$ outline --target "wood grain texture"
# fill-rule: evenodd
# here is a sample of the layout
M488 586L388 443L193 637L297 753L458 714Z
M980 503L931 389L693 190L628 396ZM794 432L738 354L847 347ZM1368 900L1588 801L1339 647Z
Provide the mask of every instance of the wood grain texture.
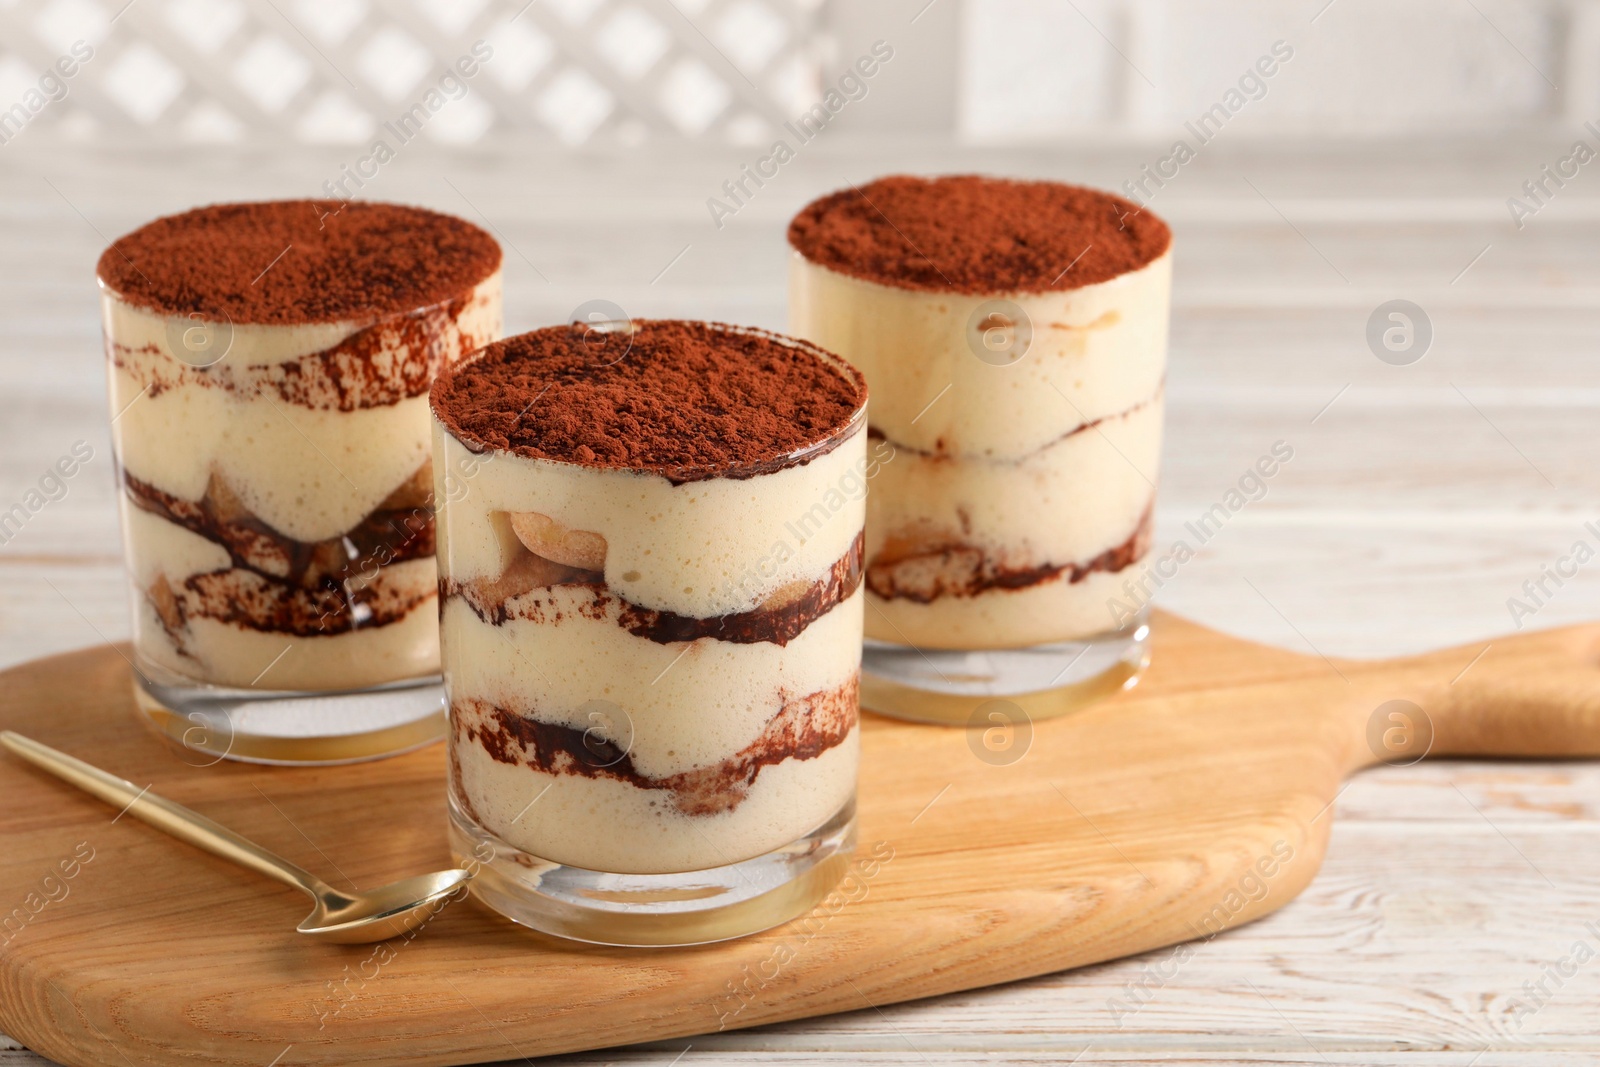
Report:
M1164 614L1155 618L1152 667L1139 687L1086 712L1004 737L867 718L864 733L860 860L846 891L810 916L763 935L717 946L644 952L576 946L526 933L474 905L452 905L413 939L389 942L389 950L312 945L290 932L304 907L297 895L174 842L13 760L0 765L0 782L12 801L0 816L0 900L25 901L0 960L0 1028L69 1065L105 1063L108 1042L135 1063L304 1064L453 1064L564 1052L859 1009L1030 977L1220 935L1280 907L1307 886L1321 864L1342 780L1387 755L1370 728L1375 710L1401 699L1416 704L1416 756L1587 756L1600 754L1600 625L1501 640L1486 656L1465 648L1389 662L1337 661L1262 648ZM443 754L439 748L373 764L311 770L224 765L202 768L143 729L130 709L129 668L117 650L100 648L13 669L0 677L0 723L106 767L216 818L301 863L367 885L445 862L440 804ZM72 856L82 861L53 902L43 879ZM1112 1014L1137 1015L1147 998L1131 989ZM1176 975L1196 949L1184 946L1166 961Z

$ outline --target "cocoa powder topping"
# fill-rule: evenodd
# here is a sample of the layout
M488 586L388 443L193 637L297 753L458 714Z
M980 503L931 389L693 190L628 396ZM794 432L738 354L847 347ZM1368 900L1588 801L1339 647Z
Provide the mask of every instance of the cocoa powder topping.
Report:
M551 327L490 344L472 359L442 372L430 392L433 412L449 431L470 448L600 467L657 473L679 483L711 477L747 477L803 462L837 443L866 401L866 387L859 371L813 347L762 331L710 323L668 320L634 320L618 330L603 332L582 324Z
M101 256L96 271L101 282L125 301L167 315L199 314L207 320L269 325L365 321L434 305L466 293L501 267L501 249L487 232L461 219L420 208L381 203L297 200L213 205L156 220L116 240Z
M969 294L1060 291L1101 283L1149 264L1169 249L1172 235L1163 220L1120 197L1093 189L1045 181L1021 181L965 175L928 178L895 175L830 194L807 205L790 223L789 244L809 260L834 271L888 286L921 290L947 290Z

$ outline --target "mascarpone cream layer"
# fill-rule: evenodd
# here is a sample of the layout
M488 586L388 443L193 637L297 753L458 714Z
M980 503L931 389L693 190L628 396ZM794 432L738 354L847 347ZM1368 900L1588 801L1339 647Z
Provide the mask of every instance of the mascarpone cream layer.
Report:
M791 333L839 354L862 369L872 393L872 427L897 451L872 484L866 533L866 563L871 583L875 565L931 552L905 573L910 590L933 588L944 589L929 601L867 592L866 634L877 640L940 649L1014 647L1089 636L1116 628L1106 601L1127 580L1143 573L1139 561L1069 580L1073 571L1134 540L1151 505L1159 469L1171 269L1171 251L1141 268L1099 284L1063 291L977 295L897 288L850 277L793 255L790 278ZM983 575L1002 579L975 591L925 580L944 552ZM1005 348L1023 336L1028 344L1013 361ZM1031 571L1067 568L1053 577Z
M995 461L920 454L904 448L897 449L893 461L882 465L869 493L865 553L869 566L880 557L889 541L930 546L941 544L972 546L1012 569L1086 562L1125 541L1151 505L1159 472L1163 403L1161 395L1123 414L1081 429L1018 461ZM892 640L879 632L869 612L868 635Z
M418 559L383 567L382 580L399 595L416 597L417 605L397 620L378 627L309 636L254 629L199 615L185 619L181 650L166 629L142 583L132 584L137 649L142 658L177 674L216 685L269 690L329 690L358 688L437 673L439 667L438 634L434 571L431 559ZM179 527L153 520L178 535L194 537ZM138 512L132 505L125 505L124 516Z
M790 332L852 362L865 374L872 396L872 426L894 443L926 452L997 460L1020 459L1043 448L1081 424L1127 411L1157 395L1165 372L1171 269L1170 251L1143 267L1102 283L1064 291L979 295L896 288L844 275L792 254L790 277ZM978 309L994 300L1019 307L1031 326L1031 340L1020 359L1005 366L984 361L974 350L988 351L975 325L992 321Z
M513 617L497 625L483 622L460 597L447 597L442 610L441 639L446 681L453 703L466 699L481 700L540 721L585 730L595 724L589 714L605 706L620 710L630 727L610 741L626 745L636 771L658 779L729 759L758 739L765 725L788 701L847 685L859 667L863 603L861 588L786 644L725 642L710 638L662 644L633 635L609 616L594 617L583 610L594 599L586 587L556 585L508 601L511 612L537 601L538 622Z
M859 760L859 731L853 727L842 742L807 760L792 759L763 767L738 805L721 813L688 815L675 810L667 794L607 778L547 773L493 759L481 746L458 742L463 724L456 724L451 737L459 793L469 798L470 813L499 838L533 855L554 862L608 872L650 874L702 870L752 858L794 842L827 821L854 796Z
M287 538L310 543L336 536L354 527L429 458L427 393L390 403L344 410L287 402L265 383L282 379L274 369L316 356L374 324L348 323L289 326L235 325L227 355L209 368L190 367L170 354L169 329L179 335L191 323L128 304L108 292L103 299L105 332L111 356L110 397L119 462L135 477L182 500L199 501L215 472L258 519ZM497 272L474 289L457 316L430 338L451 362L501 334L501 275ZM377 367L395 367L408 355L401 347L377 352ZM394 343L403 346L403 333L395 333Z
M439 573L452 584L500 577L526 550L513 532L508 514L532 512L605 539L604 588L586 584L541 587L506 600L499 624L482 619L461 595L445 598L440 636L453 725L450 743L457 794L470 815L506 842L541 858L586 868L627 873L685 872L744 860L794 841L831 818L854 794L860 744L853 724L838 742L805 751L810 699L846 692L850 705L817 712L819 728L853 723L864 597L859 588L783 644L758 640L657 642L621 626L614 600L703 619L750 611L784 587L822 582L854 547L863 522L867 435L859 418L847 439L809 462L749 478L715 478L675 485L662 476L514 456L504 452L473 453L435 420L435 486ZM617 752L617 774L550 771L532 764L485 708L565 730L568 739L591 729ZM685 776L698 782L694 799L650 784Z
M1018 589L992 589L973 596L943 597L928 603L871 596L867 619L867 635L877 640L927 649L973 650L1014 648L1079 639L1116 630L1128 622L1117 618L1110 605L1113 597L1129 603L1125 583L1139 583L1147 566L1141 561L1114 573L1094 571L1075 584L1063 576Z
M614 470L524 457L502 452L474 453L434 419L435 492L442 514L436 550L442 573L459 582L502 575L521 549L506 514L535 511L570 529L596 533L606 538L605 583L612 592L642 607L704 619L751 610L785 585L818 580L852 547L865 519L867 435L860 419L838 446L803 463L749 478L717 477L675 485L658 474Z

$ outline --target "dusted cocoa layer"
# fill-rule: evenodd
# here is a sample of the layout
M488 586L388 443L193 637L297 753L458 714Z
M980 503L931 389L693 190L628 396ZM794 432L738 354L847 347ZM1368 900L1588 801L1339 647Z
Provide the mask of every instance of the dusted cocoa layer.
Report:
M1116 573L1142 559L1149 549L1153 512L1147 508L1129 539L1086 562L1045 563L1016 566L992 555L982 547L951 541L928 543L887 541L866 568L866 584L872 593L884 599L907 599L924 605L946 597L973 597L991 590L1016 590L1062 579L1074 584L1097 572Z
M430 396L434 415L450 434L473 452L498 452L601 469L659 474L676 485L711 478L746 479L810 462L847 440L866 400L866 386L857 370L816 348L764 331L711 323L667 320L633 320L603 333L583 323L552 327L508 338L441 374Z
M461 219L420 208L362 201L293 200L213 205L158 219L118 239L102 254L96 270L100 281L123 301L168 316L198 315L207 321L280 326L347 321L359 322L437 304L473 288L500 268L502 252L490 234Z
M627 751L580 728L538 721L479 699L454 700L451 715L456 733L455 744L478 744L495 762L527 766L544 774L614 779L640 789L667 791L676 810L687 816L713 815L738 808L763 768L790 760L809 760L842 743L854 728L858 717L858 681L854 679L837 689L787 700L767 722L758 738L727 759L705 767L663 777L650 777L637 772ZM470 807L470 796L461 800Z
M357 526L342 536L314 543L296 541L278 534L244 509L228 487L215 477L200 502L185 501L158 490L123 470L119 472L125 492L134 505L225 549L233 566L229 569L188 576L175 587L163 575L147 593L165 629L181 650L184 620L197 615L255 630L304 636L327 635L383 626L400 620L434 592L390 589L383 580L383 567L432 556L434 548L430 469L422 468Z
M859 535L849 551L819 580L799 589L781 590L756 610L702 618L646 608L632 603L606 586L603 573L562 566L530 553L522 554L499 579L464 581L440 578L440 607L451 597L460 597L483 622L498 626L513 618L542 623L560 623L562 611L533 598L512 606L508 602L540 589L561 585L587 586L593 598L576 610L593 619L612 617L629 633L662 644L709 638L736 643L766 642L783 646L854 593L862 580L864 539Z
M168 348L155 343L132 348L107 338L107 355L113 365L136 375L145 385L147 398L156 398L171 390L193 387L231 392L241 399L261 398L316 410L350 411L387 406L428 393L435 375L450 362L492 340L490 336L477 336L460 328L464 315L477 297L470 291L435 306L393 316L357 330L332 346L291 360L254 361L226 359L200 367L172 358Z
M787 236L792 247L811 262L846 275L897 288L969 294L1031 293L1070 290L1101 283L1143 267L1168 251L1172 237L1164 221L1122 198L1097 190L1048 181L1020 181L972 175L934 177L892 176L830 194L807 205L791 222Z

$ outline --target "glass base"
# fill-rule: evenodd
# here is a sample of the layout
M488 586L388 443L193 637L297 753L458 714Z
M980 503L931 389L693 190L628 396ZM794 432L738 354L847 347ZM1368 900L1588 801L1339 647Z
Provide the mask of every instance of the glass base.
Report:
M455 861L478 872L468 887L488 907L519 924L568 939L611 946L637 947L694 945L730 939L772 928L808 912L834 888L845 874L857 838L853 800L822 826L787 846L741 862L694 872L650 875L604 873L558 864L530 855L489 833L461 810L452 791L449 800L449 838Z
M441 740L447 732L446 699L439 675L355 690L328 692L270 691L213 686L187 681L182 684L136 675L133 686L137 707L158 732L183 747L194 764L204 766L224 759L278 765L322 765L359 762L393 756Z
M1082 640L998 650L925 650L868 639L864 649L861 689L861 706L876 713L913 721L958 726L987 725L990 720L984 709L999 700L1017 709L1009 717L1025 717L1030 721L1052 718L1078 711L1135 684L1148 662L1148 624L1142 619L1121 630Z

